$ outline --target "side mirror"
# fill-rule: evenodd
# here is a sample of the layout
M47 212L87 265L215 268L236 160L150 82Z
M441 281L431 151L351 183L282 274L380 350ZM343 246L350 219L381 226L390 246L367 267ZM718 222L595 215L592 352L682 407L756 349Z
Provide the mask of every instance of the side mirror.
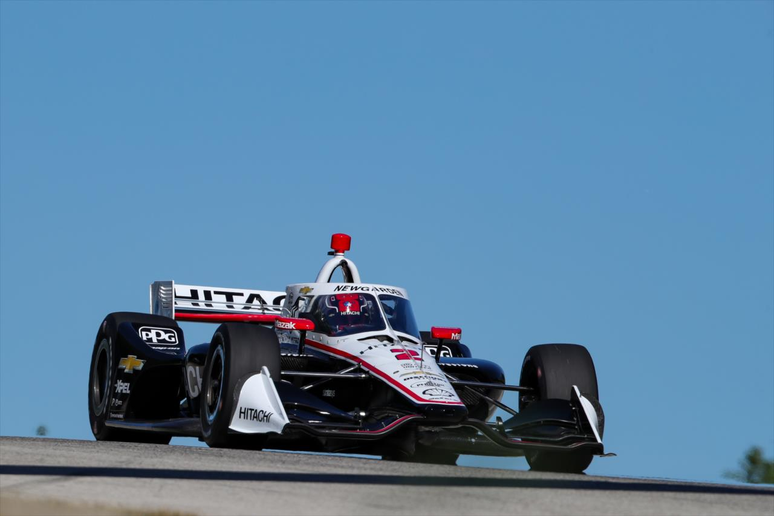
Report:
M435 356L436 362L440 362L442 345L444 340L452 340L459 341L461 338L461 328L431 327L431 334L433 338L438 340Z
M432 327L431 330L432 338L440 340L452 340L459 341L461 338L461 334L462 330L459 328Z
M308 331L312 331L316 328L314 322L308 319L277 317L274 323L275 328L281 330L300 331L298 352L300 356L304 351L307 330Z

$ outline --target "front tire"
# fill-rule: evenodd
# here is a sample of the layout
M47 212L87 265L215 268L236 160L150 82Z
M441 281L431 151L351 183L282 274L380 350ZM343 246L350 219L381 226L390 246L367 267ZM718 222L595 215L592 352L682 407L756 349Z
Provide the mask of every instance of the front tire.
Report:
M572 386L576 385L584 396L590 399L597 409L600 422L600 438L604 428L604 416L599 405L598 384L594 364L586 347L574 344L546 344L532 347L526 354L521 371L520 385L532 388L534 392L520 396L519 405L520 411L534 401L552 399L571 400ZM524 453L532 470L574 473L582 473L589 466L593 459L593 452L586 450L564 452L530 451Z
M216 331L212 339L205 364L200 406L203 440L211 447L261 449L266 441L266 435L243 435L229 433L229 425L237 403L235 389L240 379L252 374L259 373L263 366L267 367L274 381L279 380L281 373L279 343L273 330L259 326L247 324L222 324Z
M137 432L108 427L106 423L110 410L110 404L115 391L116 375L119 358L116 350L117 334L119 325L125 322L144 322L146 318L150 324L159 322L146 314L120 313L111 313L103 320L96 338L92 355L89 377L88 400L88 406L90 425L95 439L99 441L117 441L162 444L168 444L172 437L168 435L145 432Z

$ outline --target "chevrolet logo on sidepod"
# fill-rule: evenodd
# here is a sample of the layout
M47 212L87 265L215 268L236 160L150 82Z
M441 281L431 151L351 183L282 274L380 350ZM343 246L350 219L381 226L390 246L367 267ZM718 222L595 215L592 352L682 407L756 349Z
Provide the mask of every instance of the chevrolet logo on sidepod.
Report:
M314 288L306 286L302 288L301 288L299 292L303 295L305 295L313 291L314 289Z
M136 355L129 355L129 356L120 360L118 365L119 369L124 369L126 373L133 373L134 370L142 370L145 360L137 359Z

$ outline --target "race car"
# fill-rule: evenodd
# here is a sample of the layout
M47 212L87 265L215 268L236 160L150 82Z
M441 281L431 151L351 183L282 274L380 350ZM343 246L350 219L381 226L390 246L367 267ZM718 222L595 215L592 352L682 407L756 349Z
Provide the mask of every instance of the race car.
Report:
M582 473L596 456L605 454L602 440L604 425L594 364L586 347L573 344L540 344L527 350L518 385L507 385L503 368L491 361L473 358L470 348L461 342L461 328L436 327L420 332L405 288L362 282L356 265L343 255L351 248L351 237L341 233L332 235L330 256L313 282L289 284L284 292L199 286L157 280L150 287L150 314L122 312L108 314L98 328L89 373L88 406L91 430L97 440L168 444L172 436L197 437L212 447L287 450L375 455L397 461L455 464L460 455L525 456L532 469ZM210 342L187 347L178 322L218 323ZM501 402L505 391L518 391L518 410ZM337 270L344 281L331 282Z

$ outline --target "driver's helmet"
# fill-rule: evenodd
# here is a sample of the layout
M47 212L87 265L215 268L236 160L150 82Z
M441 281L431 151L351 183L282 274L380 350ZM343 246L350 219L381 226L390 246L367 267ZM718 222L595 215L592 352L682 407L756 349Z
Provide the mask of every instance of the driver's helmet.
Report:
M364 296L359 294L336 294L327 296L322 304L322 312L323 320L335 333L344 327L348 327L360 325L367 325L371 323L371 310L374 309Z

